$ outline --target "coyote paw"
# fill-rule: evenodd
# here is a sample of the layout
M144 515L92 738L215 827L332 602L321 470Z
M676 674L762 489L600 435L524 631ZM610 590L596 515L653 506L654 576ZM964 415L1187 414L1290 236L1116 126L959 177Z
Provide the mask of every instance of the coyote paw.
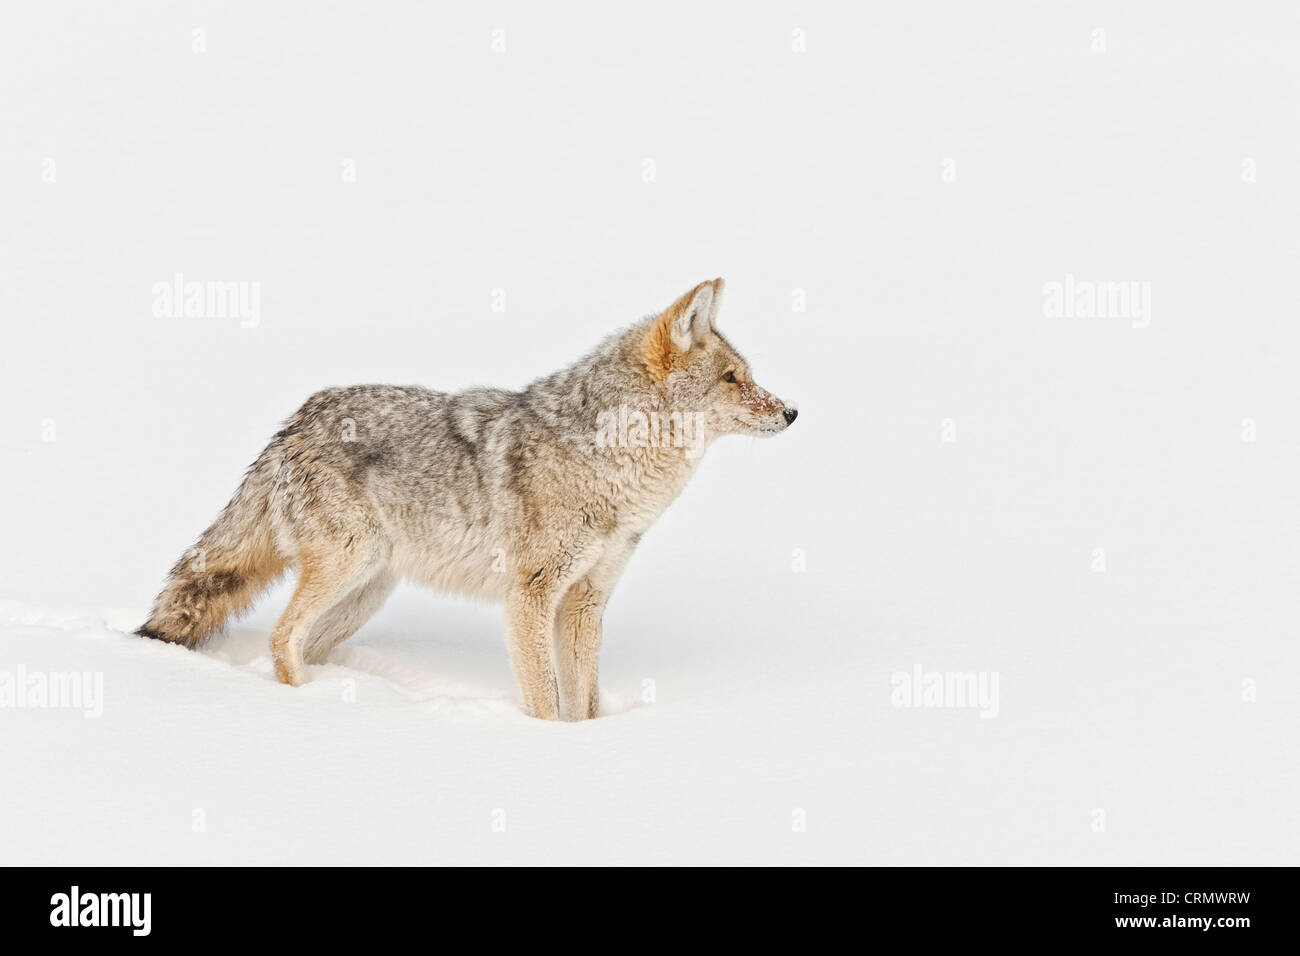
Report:
M292 667L278 657L275 661L275 671L277 680L281 683L291 686L300 686L308 682L303 667Z

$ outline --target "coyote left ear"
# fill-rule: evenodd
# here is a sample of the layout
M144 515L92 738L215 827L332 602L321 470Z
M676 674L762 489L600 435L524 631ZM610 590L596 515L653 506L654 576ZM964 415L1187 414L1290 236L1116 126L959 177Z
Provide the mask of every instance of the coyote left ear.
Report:
M672 320L670 332L673 343L680 350L687 351L715 328L715 321L724 282L719 278L709 282L703 282L679 301L685 301Z
M645 365L654 379L660 381L665 379L694 345L704 341L713 328L723 286L722 278L700 284L677 299L672 305L653 320L645 341Z

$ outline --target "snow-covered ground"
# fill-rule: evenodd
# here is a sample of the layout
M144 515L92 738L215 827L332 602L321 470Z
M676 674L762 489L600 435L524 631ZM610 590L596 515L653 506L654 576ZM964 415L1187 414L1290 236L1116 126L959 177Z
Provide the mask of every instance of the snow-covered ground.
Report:
M944 575L925 585L882 568L858 591L824 571L796 574L741 555L732 602L697 605L707 586L684 575L672 597L655 591L673 563L648 560L609 612L601 720L553 725L521 716L494 611L404 592L298 690L277 685L271 675L265 636L278 601L199 654L125 635L140 613L56 613L11 604L1 609L0 662L50 674L103 674L99 717L77 708L4 710L3 844L7 863L490 863L495 862L1294 863L1297 756L1292 652L1270 654L1251 628L1233 629L1220 597L1184 595L1197 609L1173 614L1139 596L1129 574L1102 580L1060 569L1055 611L1016 617L1012 582L982 598ZM996 696L964 709L902 707L897 676L917 668L996 673ZM1258 700L1243 702L1241 681L1258 678ZM1030 594L1047 576L1016 575Z
M1300 457L1296 18L1284 8L1029 4L737 7L662 4L635 22L602 7L413 5L397 17L361 4L145 6L54 3L0 12L0 362L0 863L955 863L1232 864L1300 862L1300 601ZM719 323L769 389L800 406L799 422L776 439L723 441L640 547L607 611L600 720L550 725L521 716L496 609L404 589L300 689L273 682L266 645L285 585L199 654L132 637L167 568L216 513L278 423L318 387L363 382L517 386L575 358L603 335L718 274L729 281ZM177 276L257 286L258 314L185 317L156 307L155 287ZM1079 314L1103 282L1134 293L1119 315ZM91 696L38 707L41 685Z

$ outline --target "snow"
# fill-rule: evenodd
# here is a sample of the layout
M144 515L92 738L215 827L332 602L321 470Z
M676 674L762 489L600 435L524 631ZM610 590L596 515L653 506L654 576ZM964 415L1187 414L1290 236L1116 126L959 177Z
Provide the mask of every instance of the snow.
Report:
M101 17L56 1L5 9L0 54L7 112L0 168L0 864L455 863L1297 864L1300 793L1300 466L1295 65L1300 60L1293 11L1094 3L1066 9L1009 4L712 8L665 2L650 18L502 3L493 12L422 5L395 19L348 1L317 11L261 5L194 11L117 5ZM719 274L728 281L718 326L750 360L759 383L801 409L788 433L711 448L691 485L643 540L607 611L600 720L546 724L522 717L496 609L405 588L298 689L273 682L265 641L288 596L282 585L200 654L131 637L170 566L214 516L279 423L319 387L367 382L518 386L573 360L603 336ZM153 288L181 274L187 281L257 283L258 318L155 314ZM48 681L78 672L102 679L102 710L2 705L18 673ZM1049 298L1099 282L1139 282L1140 315L1102 316ZM997 691L996 706L914 706L936 675L952 704L964 674Z
M90 671L104 674L103 715L89 718L76 709L1 711L8 786L2 794L5 862L86 864L385 863L1280 863L1294 859L1295 740L1284 690L1266 679L1260 703L1240 703L1233 673L1219 676L1156 649L1106 650L1045 635L1037 652L993 633L956 641L960 628L906 638L871 629L854 641L819 594L834 582L788 574L743 599L663 629L651 595L635 593L609 610L602 718L573 725L533 721L520 713L494 610L404 591L301 689L275 684L265 642L271 607L198 653L125 634L140 612L56 613L10 603L0 609L0 663L50 672ZM993 666L999 677L999 712L894 706L894 673L969 661ZM875 620L916 616L918 610L884 598ZM1091 813L1105 809L1107 831L1093 833ZM936 611L949 623L971 609ZM1101 676L1088 660L1107 659Z

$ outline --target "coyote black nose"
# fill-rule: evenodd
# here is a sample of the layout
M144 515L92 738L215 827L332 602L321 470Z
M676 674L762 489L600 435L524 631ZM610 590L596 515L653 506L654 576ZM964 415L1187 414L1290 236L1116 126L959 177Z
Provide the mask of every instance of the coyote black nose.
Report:
M797 417L798 411L793 408L787 408L782 412L787 425L792 424Z

